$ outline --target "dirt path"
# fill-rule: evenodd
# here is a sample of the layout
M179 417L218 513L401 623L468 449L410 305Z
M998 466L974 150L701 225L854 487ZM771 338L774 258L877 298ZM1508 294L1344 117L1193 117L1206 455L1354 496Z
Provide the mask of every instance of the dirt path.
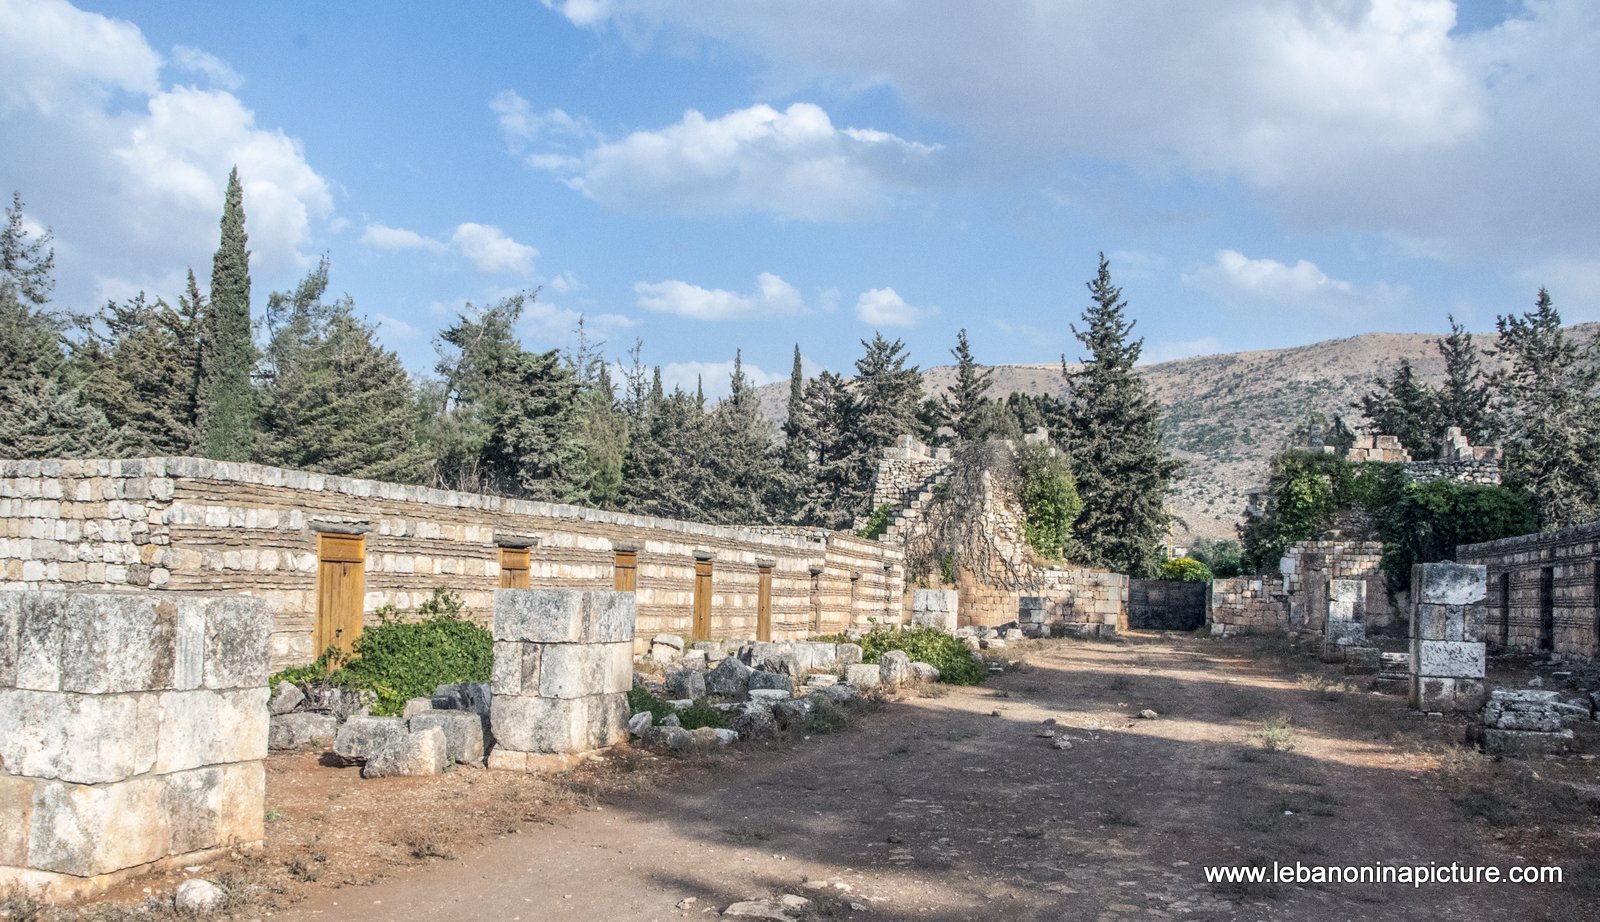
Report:
M321 890L276 919L704 919L737 900L790 893L813 897L816 915L858 918L975 919L1140 919L1585 918L1593 891L1579 885L1500 885L1224 887L1205 883L1203 865L1273 861L1312 864L1441 863L1506 866L1547 861L1457 808L1425 744L1459 739L1460 725L1411 716L1399 698L1328 691L1323 683L1244 656L1245 644L1147 636L1119 644L1044 642L1027 653L1027 664L982 687L894 704L850 732L815 739L769 757L750 758L512 835L369 887ZM1054 749L1047 728L1072 741L1070 749ZM1154 721L1133 716L1146 707L1160 713Z

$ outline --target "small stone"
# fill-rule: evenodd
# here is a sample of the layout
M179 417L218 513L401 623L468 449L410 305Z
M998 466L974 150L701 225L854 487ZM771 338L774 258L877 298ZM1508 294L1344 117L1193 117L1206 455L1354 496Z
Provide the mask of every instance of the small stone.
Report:
M893 688L909 683L914 677L909 656L902 650L891 650L881 654L879 666L881 684Z
M1061 750L1068 750L1072 748L1072 742L1064 738L1057 738L1052 740L1051 744L1054 749Z
M994 717L998 717L1002 716L1001 711L997 709L990 712L990 716Z
M911 662L911 670L916 681L927 683L935 683L939 681L941 674L939 670L930 664L921 662Z
M294 750L313 746L324 748L331 745L339 730L339 720L332 715L312 712L295 712L271 716L269 727L269 750Z
M306 696L297 686L290 682L280 681L269 703L270 714L280 715L292 712L300 705L306 701Z
M818 688L835 686L839 681L839 677L829 674L814 674L807 677L805 684L808 687Z
M676 699L696 699L705 697L707 693L706 673L688 668L672 670L667 674L665 684L667 693Z
M688 897L681 900L676 904L676 908L681 909L689 909L693 907L697 901L697 899L693 897Z
M657 726L664 727L681 727L681 721L676 713L668 715L661 720Z
M1543 678L1536 676L1527 682L1528 687L1535 688L1542 688L1545 683Z
M732 656L723 659L716 667L706 674L706 687L709 694L730 697L741 697L748 691L753 670Z
M643 736L654 724L653 714L648 711L641 711L631 716L628 722L629 731L632 736Z
M730 745L738 741L739 735L736 731L724 728L716 728L714 732L722 746Z
M222 907L225 897L223 891L213 883L202 879L191 879L183 882L177 888L174 901L175 909L182 915L206 915L216 912Z
M401 716L406 719L434 710L434 698L430 696L413 698L406 701Z
M875 687L881 684L882 674L879 665L863 664L854 664L846 667L845 681L849 684L864 688Z
M795 686L794 679L791 675L759 670L755 670L748 676L748 687L752 695L758 690L778 690L790 695L793 691Z
M1157 719L1159 716L1157 712L1151 709L1144 709L1139 711L1137 715L1140 719L1153 720Z
M696 743L693 733L678 726L664 725L659 725L647 731L643 738L646 744L655 747L676 750L688 749Z

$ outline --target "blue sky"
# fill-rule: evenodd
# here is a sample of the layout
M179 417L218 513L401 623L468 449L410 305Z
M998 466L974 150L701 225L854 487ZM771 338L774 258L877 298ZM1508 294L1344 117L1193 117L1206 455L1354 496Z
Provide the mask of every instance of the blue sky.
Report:
M1600 319L1600 106L1600 6L1575 0L1454 4L1437 0L1175 3L576 0L485 4L182 3L0 0L0 188L22 191L30 220L56 233L59 308L82 310L141 291L174 297L187 265L207 277L226 170L236 162L245 180L257 308L327 253L334 280L414 371L431 367L433 334L464 304L540 287L521 333L531 349L568 345L579 314L616 355L641 338L646 359L689 387L700 372L715 393L737 347L762 378L785 376L796 341L812 368L846 369L875 329L906 340L917 363L944 364L960 327L983 362L1048 362L1078 352L1070 336L1098 250L1108 253L1152 359L1296 344L1369 331L1441 331L1447 311L1482 331L1547 285L1569 321Z

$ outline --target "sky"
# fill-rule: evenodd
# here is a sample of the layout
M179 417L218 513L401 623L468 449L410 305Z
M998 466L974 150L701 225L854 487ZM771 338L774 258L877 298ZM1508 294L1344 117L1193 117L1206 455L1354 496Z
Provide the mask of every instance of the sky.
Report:
M242 173L256 310L327 255L335 293L347 294L413 372L432 369L435 334L466 307L537 289L519 332L529 349L570 348L579 317L612 356L634 345L674 383L721 394L736 349L758 382L786 377L797 342L808 370L847 370L875 331L904 340L918 365L944 365L961 328L982 363L1042 363L1082 354L1070 331L1103 251L1151 362L1217 352L1282 347L1373 331L1443 331L1449 313L1474 330L1492 330L1496 315L1530 309L1542 284L1570 323L1600 318L1600 4L1578 0L1238 0L1225 4L919 0L554 0L473 4L0 0L0 190L21 192L30 226L54 232L58 309L84 312L143 291L175 300L190 266L206 284L229 167Z

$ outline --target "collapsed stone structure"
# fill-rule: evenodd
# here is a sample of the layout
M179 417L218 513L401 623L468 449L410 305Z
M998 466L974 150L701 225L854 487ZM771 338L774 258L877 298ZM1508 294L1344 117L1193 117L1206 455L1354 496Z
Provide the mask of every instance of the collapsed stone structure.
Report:
M258 847L263 837L270 611L262 601L247 598L143 593L29 592L0 592L0 892L13 884L67 896L103 889L132 874L205 861L222 849Z

